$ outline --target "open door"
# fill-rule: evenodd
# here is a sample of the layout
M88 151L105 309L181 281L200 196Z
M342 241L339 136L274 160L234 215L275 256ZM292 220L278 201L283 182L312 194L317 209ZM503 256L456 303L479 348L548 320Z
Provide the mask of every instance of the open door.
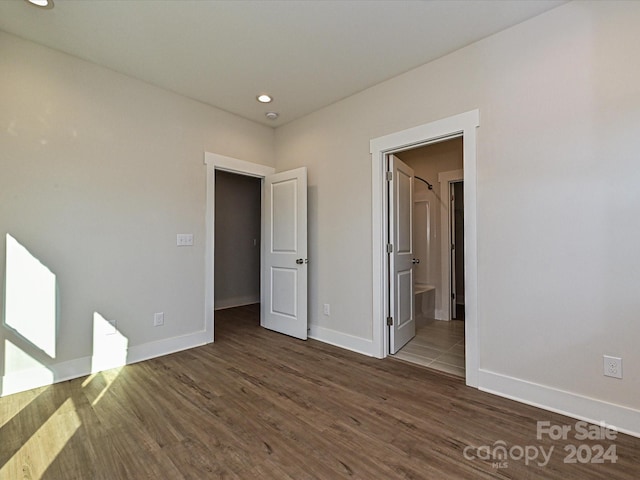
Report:
M264 252L262 263L261 325L266 328L301 339L307 339L307 262L307 171L305 166L294 170L275 174L265 177L263 192L264 218L263 226Z
M414 267L418 260L414 259L413 242L413 183L414 171L392 154L389 158L389 169L391 173L391 178L389 182L389 222L390 230L389 235L391 246L389 256L390 288L390 334L390 353L394 354L415 336Z

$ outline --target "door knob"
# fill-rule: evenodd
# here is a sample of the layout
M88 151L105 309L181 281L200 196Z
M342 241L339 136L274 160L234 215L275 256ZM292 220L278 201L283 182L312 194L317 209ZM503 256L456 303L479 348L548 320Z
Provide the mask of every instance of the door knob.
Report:
M296 259L296 264L304 264L304 260L302 259Z
M418 259L414 258L413 260L412 258L412 263L414 264L418 264L420 263L420 259Z

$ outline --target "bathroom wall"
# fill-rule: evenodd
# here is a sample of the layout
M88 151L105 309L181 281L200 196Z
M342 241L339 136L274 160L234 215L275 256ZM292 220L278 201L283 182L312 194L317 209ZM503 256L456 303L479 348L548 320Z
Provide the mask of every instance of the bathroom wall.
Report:
M462 142L462 137L421 147L396 154L396 156L409 165L414 171L415 175L424 179L433 185L433 189L429 190L426 184L416 179L414 185L415 190L414 200L419 201L425 200L429 202L429 212L430 238L428 250L419 239L419 232L414 232L414 241L416 252L421 261L415 271L416 282L429 284L435 286L436 290L435 299L435 319L448 320L443 308L442 291L442 238L447 243L448 233L441 231L441 215L442 205L447 206L448 198L440 199L440 185L438 181L438 173L463 169ZM423 206L419 205L418 209L423 210Z

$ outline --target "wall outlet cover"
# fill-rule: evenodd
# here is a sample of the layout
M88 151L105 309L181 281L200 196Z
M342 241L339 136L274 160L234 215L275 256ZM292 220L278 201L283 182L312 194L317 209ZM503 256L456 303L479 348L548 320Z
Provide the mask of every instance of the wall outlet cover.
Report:
M605 355L603 357L603 372L605 376L622 379L622 358Z
M164 325L164 314L163 312L159 312L154 314L154 318L153 323L154 327L160 326Z

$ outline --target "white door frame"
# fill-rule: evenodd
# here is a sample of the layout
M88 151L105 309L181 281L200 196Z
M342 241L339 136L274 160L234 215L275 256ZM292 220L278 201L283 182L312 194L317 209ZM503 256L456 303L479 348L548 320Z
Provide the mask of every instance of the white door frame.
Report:
M265 176L275 173L275 168L249 162L209 152L205 152L204 162L207 167L206 206L205 275L205 330L210 342L214 342L214 283L215 213L215 171L219 170L264 179ZM263 204L261 210L261 224L264 217ZM261 241L261 259L264 255L262 239ZM261 289L261 302L262 300L262 287Z
M386 260L387 224L387 199L385 174L386 168L386 155L401 151L463 135L463 150L465 229L465 352L466 385L478 387L479 362L477 300L477 238L476 215L476 129L479 125L479 110L473 110L468 112L370 140L370 151L372 158L372 245L373 249L372 262L373 286L372 294L373 302L373 355L379 358L387 357L389 348L386 315L389 304L389 294L387 289L388 269Z
M441 172L438 175L438 181L440 184L440 198L444 200L441 203L441 221L440 230L441 252L441 307L438 318L445 320L451 320L452 316L451 307L452 303L451 294L451 286L453 277L452 272L451 250L450 247L452 242L451 233L451 217L450 186L452 182L460 181L464 181L464 170Z

